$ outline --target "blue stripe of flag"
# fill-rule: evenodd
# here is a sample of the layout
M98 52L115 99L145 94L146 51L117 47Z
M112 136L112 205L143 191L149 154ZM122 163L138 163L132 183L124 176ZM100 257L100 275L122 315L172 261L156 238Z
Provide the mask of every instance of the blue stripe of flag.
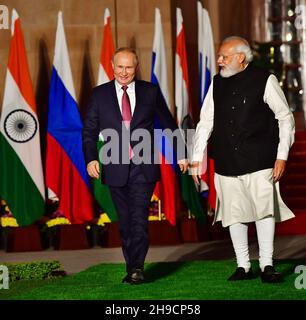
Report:
M199 61L200 85L200 99L201 99L200 103L200 107L202 107L203 103L209 89L209 87L211 83L211 72L207 66L208 66L208 58L206 55L205 60L206 60L205 67L205 73L203 77L203 71L202 73L203 67L203 55L204 54L200 53ZM203 86L203 80L204 82L204 89ZM202 78L204 77L205 79Z
M205 82L204 93L204 97L205 97L208 91L211 81L211 72L206 66L205 74ZM206 65L207 67L208 65L208 57L206 57Z
M204 99L205 96L203 90L202 92L203 82L204 80L202 76L203 62L203 56L202 52L200 52L199 57L199 77L200 93L200 107L202 106Z
M48 131L53 137L60 144L78 171L85 183L90 188L89 178L86 170L84 156L82 150L82 130L83 126L77 105L77 104L64 85L55 68L53 66L52 72L49 96L48 125Z
M171 166L174 171L178 172L177 160L177 156L175 152L174 151L173 146L169 140L164 135L160 136L156 136L155 142L158 148L167 161ZM158 119L155 116L154 123L154 128L163 130L163 129Z
M158 147L158 148L167 161L171 164L173 170L177 172L178 172L177 159L177 157L175 153L172 145L170 141L164 136L159 138L157 136L155 142ZM154 69L156 57L156 53L154 51L152 54L152 63L151 78L151 82L159 87L159 82L154 72ZM157 129L161 129L163 130L166 129L162 127L157 117L155 117L154 122L154 128ZM161 93L163 92L160 89Z
M152 54L152 62L151 77L151 82L154 84L159 86L159 83L157 78L154 72L155 62L156 58L156 54L154 51Z

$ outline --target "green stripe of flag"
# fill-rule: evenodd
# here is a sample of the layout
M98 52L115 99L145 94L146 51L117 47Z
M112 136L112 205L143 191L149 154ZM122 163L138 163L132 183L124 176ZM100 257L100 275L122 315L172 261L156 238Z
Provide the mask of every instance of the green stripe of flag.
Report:
M117 221L118 219L115 207L113 203L109 187L101 183L101 179L96 179L95 178L93 187L94 189L94 195L101 208L108 216L111 221ZM98 154L100 154L100 150L102 149L103 145L103 141L98 141L97 146L98 150ZM99 160L100 168L100 176L102 173L103 167L101 162Z
M45 204L42 196L28 172L14 150L4 137L2 133L0 133L0 195L7 203L10 209L10 210L20 226L24 226L29 225L40 218L45 213Z
M207 219L202 206L200 196L196 189L194 182L191 176L187 173L183 174L181 174L181 190L183 199L185 202L192 215L194 215L200 225L206 223Z

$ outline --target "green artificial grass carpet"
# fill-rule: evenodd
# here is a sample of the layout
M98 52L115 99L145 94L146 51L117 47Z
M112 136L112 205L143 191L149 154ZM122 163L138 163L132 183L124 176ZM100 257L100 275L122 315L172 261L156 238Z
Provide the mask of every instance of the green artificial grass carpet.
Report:
M204 261L161 263L154 263L146 264L145 269L146 283L141 285L132 285L120 282L125 275L125 264L102 264L93 266L77 274L60 279L52 280L18 281L10 284L10 290L0 290L0 299L21 300L72 300L95 300L99 299L106 300L122 300L165 299L178 300L182 299L209 300L306 300L306 289L295 289L295 280L299 274L295 274L294 270L297 265L306 265L306 260L282 260L275 263L277 270L283 274L284 282L275 284L262 283L259 276L254 280L230 282L226 279L234 272L236 265L234 261ZM252 265L254 271L258 274L258 262L253 260Z

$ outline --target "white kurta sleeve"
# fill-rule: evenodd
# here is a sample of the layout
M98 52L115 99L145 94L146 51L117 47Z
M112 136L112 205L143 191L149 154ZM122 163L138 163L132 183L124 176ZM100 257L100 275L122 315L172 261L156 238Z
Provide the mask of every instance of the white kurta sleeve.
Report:
M264 102L268 104L270 108L274 113L279 125L279 137L280 139L278 147L277 155L277 159L287 160L290 148L294 142L295 126L294 118L292 113L289 108L286 98L283 91L280 86L277 79L274 75L270 75L267 81L264 96Z
M193 144L192 161L202 161L203 159L204 151L207 146L207 142L210 136L213 129L214 112L213 89L213 82L212 82L205 98L202 106L200 116L200 120L197 125L195 135L193 140Z

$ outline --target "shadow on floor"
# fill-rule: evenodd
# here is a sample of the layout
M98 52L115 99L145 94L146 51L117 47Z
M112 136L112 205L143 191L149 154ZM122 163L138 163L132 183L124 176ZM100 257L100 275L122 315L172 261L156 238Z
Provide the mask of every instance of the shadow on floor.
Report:
M190 251L186 253L186 249L179 248L168 256L167 255L167 260L171 261L183 261L206 260L231 260L235 259L235 255L232 244L231 240L224 240L220 241L209 242L205 242L195 247L190 245ZM251 259L258 252L257 245L257 239L252 237L249 241L249 247Z
M166 277L177 272L189 262L179 261L177 262L168 262L152 263L145 268L146 283L150 283L155 281ZM281 273L284 280L288 277L295 273L296 266L301 265L306 265L306 259L285 259L283 260L274 260L274 265L277 271ZM260 276L260 270L258 260L252 260L251 262L253 271L256 278Z
M146 269L145 267L145 272L146 282L149 283L168 276L176 272L185 265L185 262L162 262L160 263L151 263Z
M279 268L282 275L285 278L295 273L295 268L300 265L302 265L306 266L306 259L286 259L282 260L274 260L274 264L277 270L277 268Z

